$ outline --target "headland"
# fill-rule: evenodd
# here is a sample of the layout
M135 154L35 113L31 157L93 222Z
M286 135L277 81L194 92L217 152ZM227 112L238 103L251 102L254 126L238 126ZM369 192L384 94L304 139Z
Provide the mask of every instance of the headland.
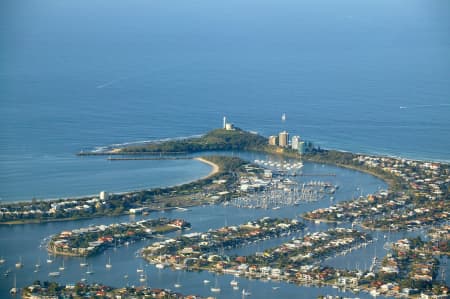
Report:
M258 134L231 127L211 131L202 136L112 149L99 153L82 152L78 155L120 155L119 159L127 159L141 154L144 160L146 155L159 155L157 159L174 158L193 158L179 153L192 154L213 151L218 153L231 150L242 151L253 151L276 155L280 157L335 165L368 173L384 180L389 186L389 191L372 195L368 198L358 199L342 203L328 211L316 211L302 215L306 219L316 221L336 221L349 220L359 222L366 228L391 230L411 228L414 217L405 222L397 213L407 207L413 210L425 208L431 201L436 209L425 213L424 223L442 222L448 219L450 188L450 169L449 164L409 160L390 157L382 157L323 149L313 146L311 142L300 141L299 136L293 136L291 145L287 141L287 132L281 132L279 137L272 136L267 138ZM122 214L144 210L148 211L192 206L230 200L239 191L239 174L245 173L244 166L251 164L236 157L214 156L194 158L213 167L210 174L196 181L176 186L108 195L107 200L95 197L87 197L74 200L67 199L1 204L0 224L18 224L68 220ZM366 213L357 213L353 210L361 208L361 204L367 199L368 203L362 206L365 209L376 209L376 205L385 205L386 209L380 209L383 216L374 218ZM345 210L353 216L342 216L340 212ZM386 212L393 216L388 219Z
M265 218L238 226L226 227L201 233L185 234L174 239L165 240L143 249L142 257L159 266L245 276L258 279L271 279L291 282L301 285L328 285L396 297L409 296L418 291L445 294L449 289L437 279L437 257L448 255L449 241L447 237L450 228L445 225L450 216L450 168L448 164L360 154L321 149L296 138L289 145L287 132L281 132L279 137L268 138L238 129L228 128L214 130L200 137L113 149L96 155L114 156L118 159L154 159L186 159L189 155L210 151L253 151L277 155L286 160L294 160L299 165L304 161L335 165L368 173L378 177L388 183L389 189L334 204L327 208L318 209L302 214L303 221L351 224L352 228L335 228L320 232L309 233L262 252L244 256L230 256L218 254L223 248L232 249L254 242L286 236L303 229L305 223L298 220ZM216 155L196 159L212 166L211 173L196 181L177 186L151 189L119 194L102 194L98 197L73 200L62 200L1 205L0 223L9 224L71 220L112 215L146 213L154 211L217 203L231 204L235 198L246 196L249 182L256 181L261 183L250 192L265 191L265 182L272 179L272 172L259 165L234 157ZM407 238L390 243L392 254L384 257L381 262L374 258L372 265L366 272L334 268L321 265L321 260L344 254L368 245L373 239L366 230L380 230L401 231L431 228L429 241ZM88 233L81 238L69 239L75 232L63 232L49 245L52 252L65 255L90 255L86 250L80 252L78 248L89 248L91 237ZM303 175L280 170L277 179L284 184L290 185L288 176ZM161 229L167 222L160 220L153 224L142 224L145 229ZM108 240L91 253L97 253L113 243ZM137 237L152 237L138 229ZM58 248L55 244L68 245L71 252L65 252L66 247ZM328 188L332 190L335 186L319 185L323 189ZM131 230L126 224L122 230ZM131 224L133 233L136 224ZM172 248L172 244L182 244ZM79 155L90 155L85 152ZM78 246L83 241L83 247Z

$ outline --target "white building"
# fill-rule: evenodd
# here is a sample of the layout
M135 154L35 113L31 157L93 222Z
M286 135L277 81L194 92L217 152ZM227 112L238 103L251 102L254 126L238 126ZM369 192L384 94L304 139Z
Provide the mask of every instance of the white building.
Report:
M105 191L101 191L99 195L100 200L104 200L104 201L108 200L109 196L107 192Z
M228 130L234 130L234 125L231 123L227 122L227 120L225 116L223 118L223 129Z
M292 149L297 150L299 149L299 145L301 141L301 140L300 136L293 136L291 139L291 145Z

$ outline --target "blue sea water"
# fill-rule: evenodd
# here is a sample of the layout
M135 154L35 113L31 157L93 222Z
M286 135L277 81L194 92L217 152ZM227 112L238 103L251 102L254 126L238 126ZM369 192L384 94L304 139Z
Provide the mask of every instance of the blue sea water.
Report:
M116 191L179 183L205 175L210 169L195 161L112 164L102 159L81 159L73 155L78 151L115 144L201 134L221 125L224 114L239 127L269 136L285 129L314 142L322 147L419 159L450 161L450 3L446 0L396 0L244 1L80 0L2 0L0 7L0 196L3 201L90 194L103 190ZM287 114L286 123L281 123L281 113Z

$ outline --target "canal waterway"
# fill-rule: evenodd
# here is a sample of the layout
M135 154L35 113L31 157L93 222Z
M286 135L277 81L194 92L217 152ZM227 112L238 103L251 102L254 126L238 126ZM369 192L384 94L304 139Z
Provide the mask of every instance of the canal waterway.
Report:
M322 207L363 194L368 194L387 187L383 181L364 173L332 166L312 163L305 163L302 170L305 174L309 173L320 174L332 173L336 176L299 176L292 178L300 183L316 180L323 180L339 186L331 201L329 196L319 201L304 203L297 206L277 209L249 209L218 205L209 205L190 208L186 211L175 210L152 213L147 216L131 216L107 217L75 221L9 226L0 226L0 255L6 259L6 263L0 266L0 297L6 297L16 276L18 288L28 285L37 280L44 281L49 279L48 273L57 271L64 262L65 269L60 276L51 279L61 283L75 283L85 278L88 282L97 282L119 287L127 285L144 285L173 289L176 282L182 286L176 290L186 294L194 293L204 296L211 295L210 287L217 283L222 289L221 294L214 294L218 298L241 298L241 292L234 291L229 284L230 276L216 276L208 272L197 273L193 272L175 271L169 269L159 270L143 261L137 254L141 248L155 241L151 239L108 250L99 255L87 258L90 269L80 267L81 258L51 257L53 263L47 263L48 255L45 247L48 237L61 231L94 225L133 221L145 218L167 217L174 218L182 218L192 223L191 231L198 232L221 227L225 225L236 225L266 216L298 218L301 213ZM338 290L331 288L300 287L286 283L257 281L240 278L240 286L253 294L255 298L272 298L275 292L279 298L287 298L300 291L311 298L321 294L337 294ZM253 244L249 247L232 250L228 253L250 254L279 244L286 239L272 239ZM372 246L361 251L359 258L361 268L370 261L373 256ZM242 157L250 160L257 159L275 159L271 156L251 153L238 153ZM307 223L307 231L323 230L336 225ZM329 261L341 267L355 267L352 258L342 260ZM143 265L148 278L145 283L139 281L139 274L136 270ZM15 263L22 259L24 267L19 269L15 268ZM105 266L110 258L113 269L108 270ZM40 269L35 271L35 263L41 263ZM210 285L202 284L205 279L211 281ZM9 268L12 272L7 276L3 275ZM358 294L358 297L367 298L366 294ZM378 253L381 257L384 253L381 248ZM385 241L380 237L380 247ZM87 269L95 274L86 274Z

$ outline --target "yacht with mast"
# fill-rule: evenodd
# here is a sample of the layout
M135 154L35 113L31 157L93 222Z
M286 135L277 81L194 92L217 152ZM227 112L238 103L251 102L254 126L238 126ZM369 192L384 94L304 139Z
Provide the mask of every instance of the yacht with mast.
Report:
M20 257L19 260L15 265L16 268L22 268L23 266L22 257Z
M10 294L14 295L17 294L16 278L16 275L14 275L14 281L13 286L10 290Z
M217 275L215 281L215 286L210 288L211 292L215 293L219 293L221 292L221 288L218 286L218 282Z
M111 269L112 267L111 261L109 256L107 264L104 266L108 269Z
M60 271L64 271L65 270L64 261L63 259L62 264L59 268Z
M86 258L83 258L85 259L81 262L80 263L80 267L87 267L88 265L87 261L86 263Z

